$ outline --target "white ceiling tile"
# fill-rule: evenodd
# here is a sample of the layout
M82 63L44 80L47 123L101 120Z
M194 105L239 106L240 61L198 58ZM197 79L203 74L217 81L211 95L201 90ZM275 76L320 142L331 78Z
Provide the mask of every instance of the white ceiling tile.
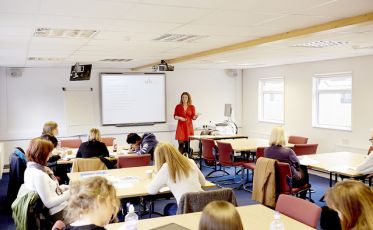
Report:
M35 22L35 16L31 14L16 14L0 13L0 26L33 26Z
M0 13L37 13L39 5L39 0L0 0Z
M18 37L25 37L29 38L33 35L34 31L34 29L30 27L4 26L0 26L0 38L9 37L13 38Z

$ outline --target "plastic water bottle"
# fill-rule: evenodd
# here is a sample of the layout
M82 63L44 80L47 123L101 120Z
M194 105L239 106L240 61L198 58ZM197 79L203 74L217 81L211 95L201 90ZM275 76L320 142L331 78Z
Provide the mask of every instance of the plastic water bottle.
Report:
M285 229L284 224L281 220L280 217L280 213L277 211L275 211L274 215L274 219L271 223L270 226L270 230L283 230Z
M117 152L117 142L115 138L113 141L113 152Z
M130 230L137 230L138 215L136 214L134 210L134 207L131 203L129 206L127 215L125 217L125 228L123 229Z

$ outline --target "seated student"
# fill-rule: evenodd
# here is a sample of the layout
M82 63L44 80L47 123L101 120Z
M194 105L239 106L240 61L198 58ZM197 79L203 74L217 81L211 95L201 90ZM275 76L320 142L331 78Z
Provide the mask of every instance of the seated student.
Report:
M154 134L150 133L146 133L141 137L136 133L129 133L127 137L127 143L131 145L131 151L136 153L139 154L146 154L148 153L153 155L155 148L158 143Z
M89 133L88 137L88 141L81 144L78 150L76 157L79 158L104 157L109 157L109 152L106 146L102 141L101 143L101 138L99 129L93 128L92 128Z
M154 153L155 155L155 166L157 171L158 171L154 178L148 187L148 192L151 194L157 194L161 188L167 186L171 191L178 204L181 197L184 193L204 191L201 188L206 182L205 178L193 160L185 157L172 145L168 143L159 143L156 148ZM165 214L168 215L176 214L177 208L177 204L166 205Z
M337 212L340 219L342 230L369 230L373 229L373 190L369 187L359 181L354 180L340 181L326 193L325 199L328 206L333 209Z
M369 149L368 151L368 155L366 159L359 165L357 166L356 171L362 174L373 174L373 153L371 153L373 150L373 131L369 140L372 144Z
M292 173L292 187L300 187L309 181L308 175L307 168L301 168L299 160L293 150L289 148L284 147L286 143L285 134L284 128L282 126L278 126L273 128L271 134L269 143L270 147L265 148L264 153L264 157L265 157L277 160L281 162L288 163L290 166Z
M53 144L49 141L40 138L36 138L31 141L26 152L26 156L28 160L27 165L24 176L24 184L26 188L32 191L36 191L44 205L49 209L49 212L52 217L54 221L63 220L63 216L62 214L63 210L67 205L67 201L69 197L69 187L66 185L61 185L60 187L58 182L52 171L47 167L46 167L48 159L53 149Z
M226 201L214 201L206 205L202 213L199 224L199 230L243 230L243 226L242 223L241 218L235 207L230 203Z
M71 182L70 187L71 196L65 213L65 218L70 224L66 226L65 230L76 230L80 229L89 230L95 230L106 229L104 228L113 218L116 218L120 203L116 195L116 191L114 187L106 178L97 176Z

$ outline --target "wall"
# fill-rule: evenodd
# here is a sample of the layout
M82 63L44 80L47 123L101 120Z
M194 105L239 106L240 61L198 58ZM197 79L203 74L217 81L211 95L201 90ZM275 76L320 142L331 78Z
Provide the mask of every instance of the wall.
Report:
M251 136L267 138L274 124L262 122L258 122L258 79L268 77L284 77L285 81L285 122L284 126L288 135L298 135L310 137L310 142L319 144L318 152L325 152L342 150L362 152L366 153L369 145L370 130L373 126L372 122L373 110L370 100L373 96L373 92L372 88L373 84L373 56L366 56L362 57L315 62L245 70L243 74L243 112L244 116L243 121L244 133ZM352 131L341 131L329 129L315 128L312 127L312 79L315 74L326 73L349 72L353 72L352 87Z
M58 121L61 138L76 135L85 135L91 126L100 128L103 134L118 137L118 144L124 144L125 133L132 132L155 132L159 140L171 141L176 144L174 137L176 122L173 118L173 112L175 105L179 102L181 92L186 91L190 92L197 110L197 112L203 113L195 123L196 128L201 127L210 121L215 122L220 122L226 119L224 115L224 103L231 103L237 115L236 123L241 124L242 98L242 74L236 77L228 76L224 70L178 70L166 73L166 89L167 123L151 126L127 127L101 126L100 105L99 72L124 72L129 71L124 69L93 69L90 81L69 82L69 68L24 68L21 78L10 77L6 68L0 68L0 140L5 143L5 162L7 163L9 154L15 146L26 147L29 139L40 135L43 123L49 120ZM90 126L82 126L66 127L64 113L64 103L62 87L78 87L93 88L92 96L94 100L94 123Z

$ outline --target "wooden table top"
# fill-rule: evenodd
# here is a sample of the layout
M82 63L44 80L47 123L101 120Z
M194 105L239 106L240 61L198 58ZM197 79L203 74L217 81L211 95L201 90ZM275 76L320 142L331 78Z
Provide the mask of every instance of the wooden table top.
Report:
M146 171L155 169L155 166L145 166L141 167L135 167L118 169L104 170L84 172L68 173L68 177L72 180L77 180L85 177L94 176L104 176L113 183L116 188L117 192L117 197L120 198L138 197L150 195L147 190L148 185L152 179L147 177ZM208 181L207 180L207 184L202 188L214 188L216 185ZM170 193L169 187L165 187L160 190L160 193Z
M244 229L269 229L270 223L273 221L274 211L262 205L258 204L259 205L253 205L236 207L241 217ZM137 224L137 230L146 230L151 229L171 223L175 223L187 228L194 230L194 229L198 229L201 212L195 212L197 213L192 213L180 215L140 220L139 220ZM285 226L285 230L301 230L314 229L310 227L299 222L284 215L281 215L281 219ZM123 229L124 223L120 223L110 224L106 226L106 229L111 230Z
M353 177L362 176L362 174L356 172L356 167L360 164L367 158L367 154L362 154L350 152L332 152L328 153L321 153L309 155L299 156L298 157L302 165L307 165L309 168L314 169L331 172L337 173L339 174Z

